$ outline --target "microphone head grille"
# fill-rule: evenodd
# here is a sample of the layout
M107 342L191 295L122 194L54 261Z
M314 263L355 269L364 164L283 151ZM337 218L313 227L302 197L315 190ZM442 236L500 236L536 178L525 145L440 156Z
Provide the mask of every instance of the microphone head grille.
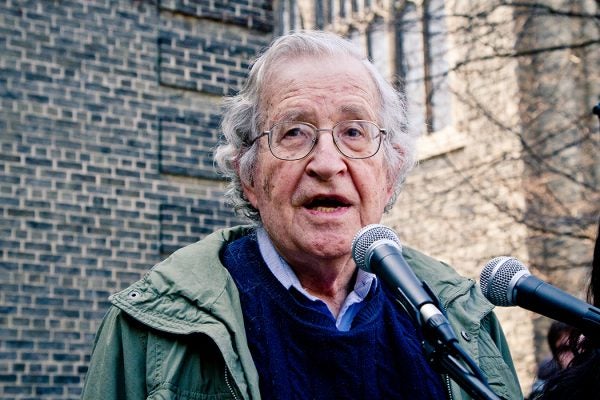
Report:
M513 278L518 274L521 276L529 273L520 261L511 257L498 257L489 261L483 269L480 275L480 284L483 295L493 304L499 306L510 306L515 305L512 298Z
M401 250L401 245L396 233L390 228L380 224L372 224L364 227L360 230L358 232L353 239L351 249L352 247L352 255L355 262L359 268L370 272L370 267L368 264L367 256L369 247L379 240L390 240L397 244Z

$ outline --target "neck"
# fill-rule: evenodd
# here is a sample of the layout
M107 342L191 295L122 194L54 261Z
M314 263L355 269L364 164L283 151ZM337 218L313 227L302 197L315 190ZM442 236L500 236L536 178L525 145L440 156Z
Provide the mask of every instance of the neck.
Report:
M353 263L347 263L342 266L337 268L334 266L328 265L308 268L305 266L300 268L291 266L304 289L313 296L317 297L326 303L329 309L336 319L340 311L341 307L354 285L356 277L356 269Z
M324 301L333 315L337 318L342 305L354 286L357 268L350 254L342 254L332 257L320 257L301 252L281 251L270 238L264 229L259 229L258 234L258 239L265 247L266 254L270 255L270 249L276 252L278 257L283 258L293 271L304 290L310 294Z

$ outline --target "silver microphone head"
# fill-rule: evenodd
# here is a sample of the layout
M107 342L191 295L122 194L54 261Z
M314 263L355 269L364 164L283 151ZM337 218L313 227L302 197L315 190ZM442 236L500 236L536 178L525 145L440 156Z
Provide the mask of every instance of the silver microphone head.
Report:
M514 288L518 280L522 277L530 274L526 267L518 260L512 257L503 256L494 258L487 263L480 274L480 285L483 295L493 304L499 306L511 306L516 305L514 293Z
M401 251L402 247L397 235L392 229L380 224L371 224L360 229L353 239L351 247L352 249L352 256L357 266L362 269L368 272L372 272L370 266L370 257L373 244L378 243L382 241L395 243Z

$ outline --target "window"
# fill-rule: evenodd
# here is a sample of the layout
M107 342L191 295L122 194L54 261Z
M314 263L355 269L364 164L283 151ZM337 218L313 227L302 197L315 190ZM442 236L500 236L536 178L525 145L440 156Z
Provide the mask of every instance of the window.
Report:
M290 31L298 29L303 27L303 24L296 0L282 0L279 4L277 11L278 20L275 26L275 34L276 36L284 34Z
M441 130L451 124L451 108L448 81L448 64L446 59L447 49L447 30L445 22L444 0L423 0L421 7L417 7L414 2L406 2L402 8L398 10L395 21L396 47L396 73L399 78L398 85L404 88L409 102L409 116L413 129L418 129L430 133Z
M392 56L388 34L384 20L380 17L376 17L370 24L367 33L367 47L368 55L380 72L386 77L392 76L391 69L392 64L390 61Z

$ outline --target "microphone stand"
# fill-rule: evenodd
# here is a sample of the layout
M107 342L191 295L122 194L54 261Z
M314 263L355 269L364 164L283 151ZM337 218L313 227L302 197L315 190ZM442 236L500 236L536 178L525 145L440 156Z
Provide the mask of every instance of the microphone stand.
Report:
M412 318L413 322L421 331L425 339L423 345L426 357L436 372L445 373L472 397L478 400L502 400L489 388L486 378L475 362L458 343L455 335L446 318L438 314L438 318L429 318L426 324L422 322L421 313L405 296L399 288L395 288L394 293L399 303ZM426 283L422 282L423 287L428 293L435 303L435 307L440 311L439 301L436 296ZM467 370L464 364L469 367Z
M445 373L472 397L481 400L500 400L500 397L495 394L489 387L484 377L466 368L445 346L441 345L436 347L432 346L430 342L426 340L424 343L425 352L430 363L438 373ZM470 364L472 361L468 355L461 349L459 350L460 356L466 364ZM455 347L459 348L458 343Z

